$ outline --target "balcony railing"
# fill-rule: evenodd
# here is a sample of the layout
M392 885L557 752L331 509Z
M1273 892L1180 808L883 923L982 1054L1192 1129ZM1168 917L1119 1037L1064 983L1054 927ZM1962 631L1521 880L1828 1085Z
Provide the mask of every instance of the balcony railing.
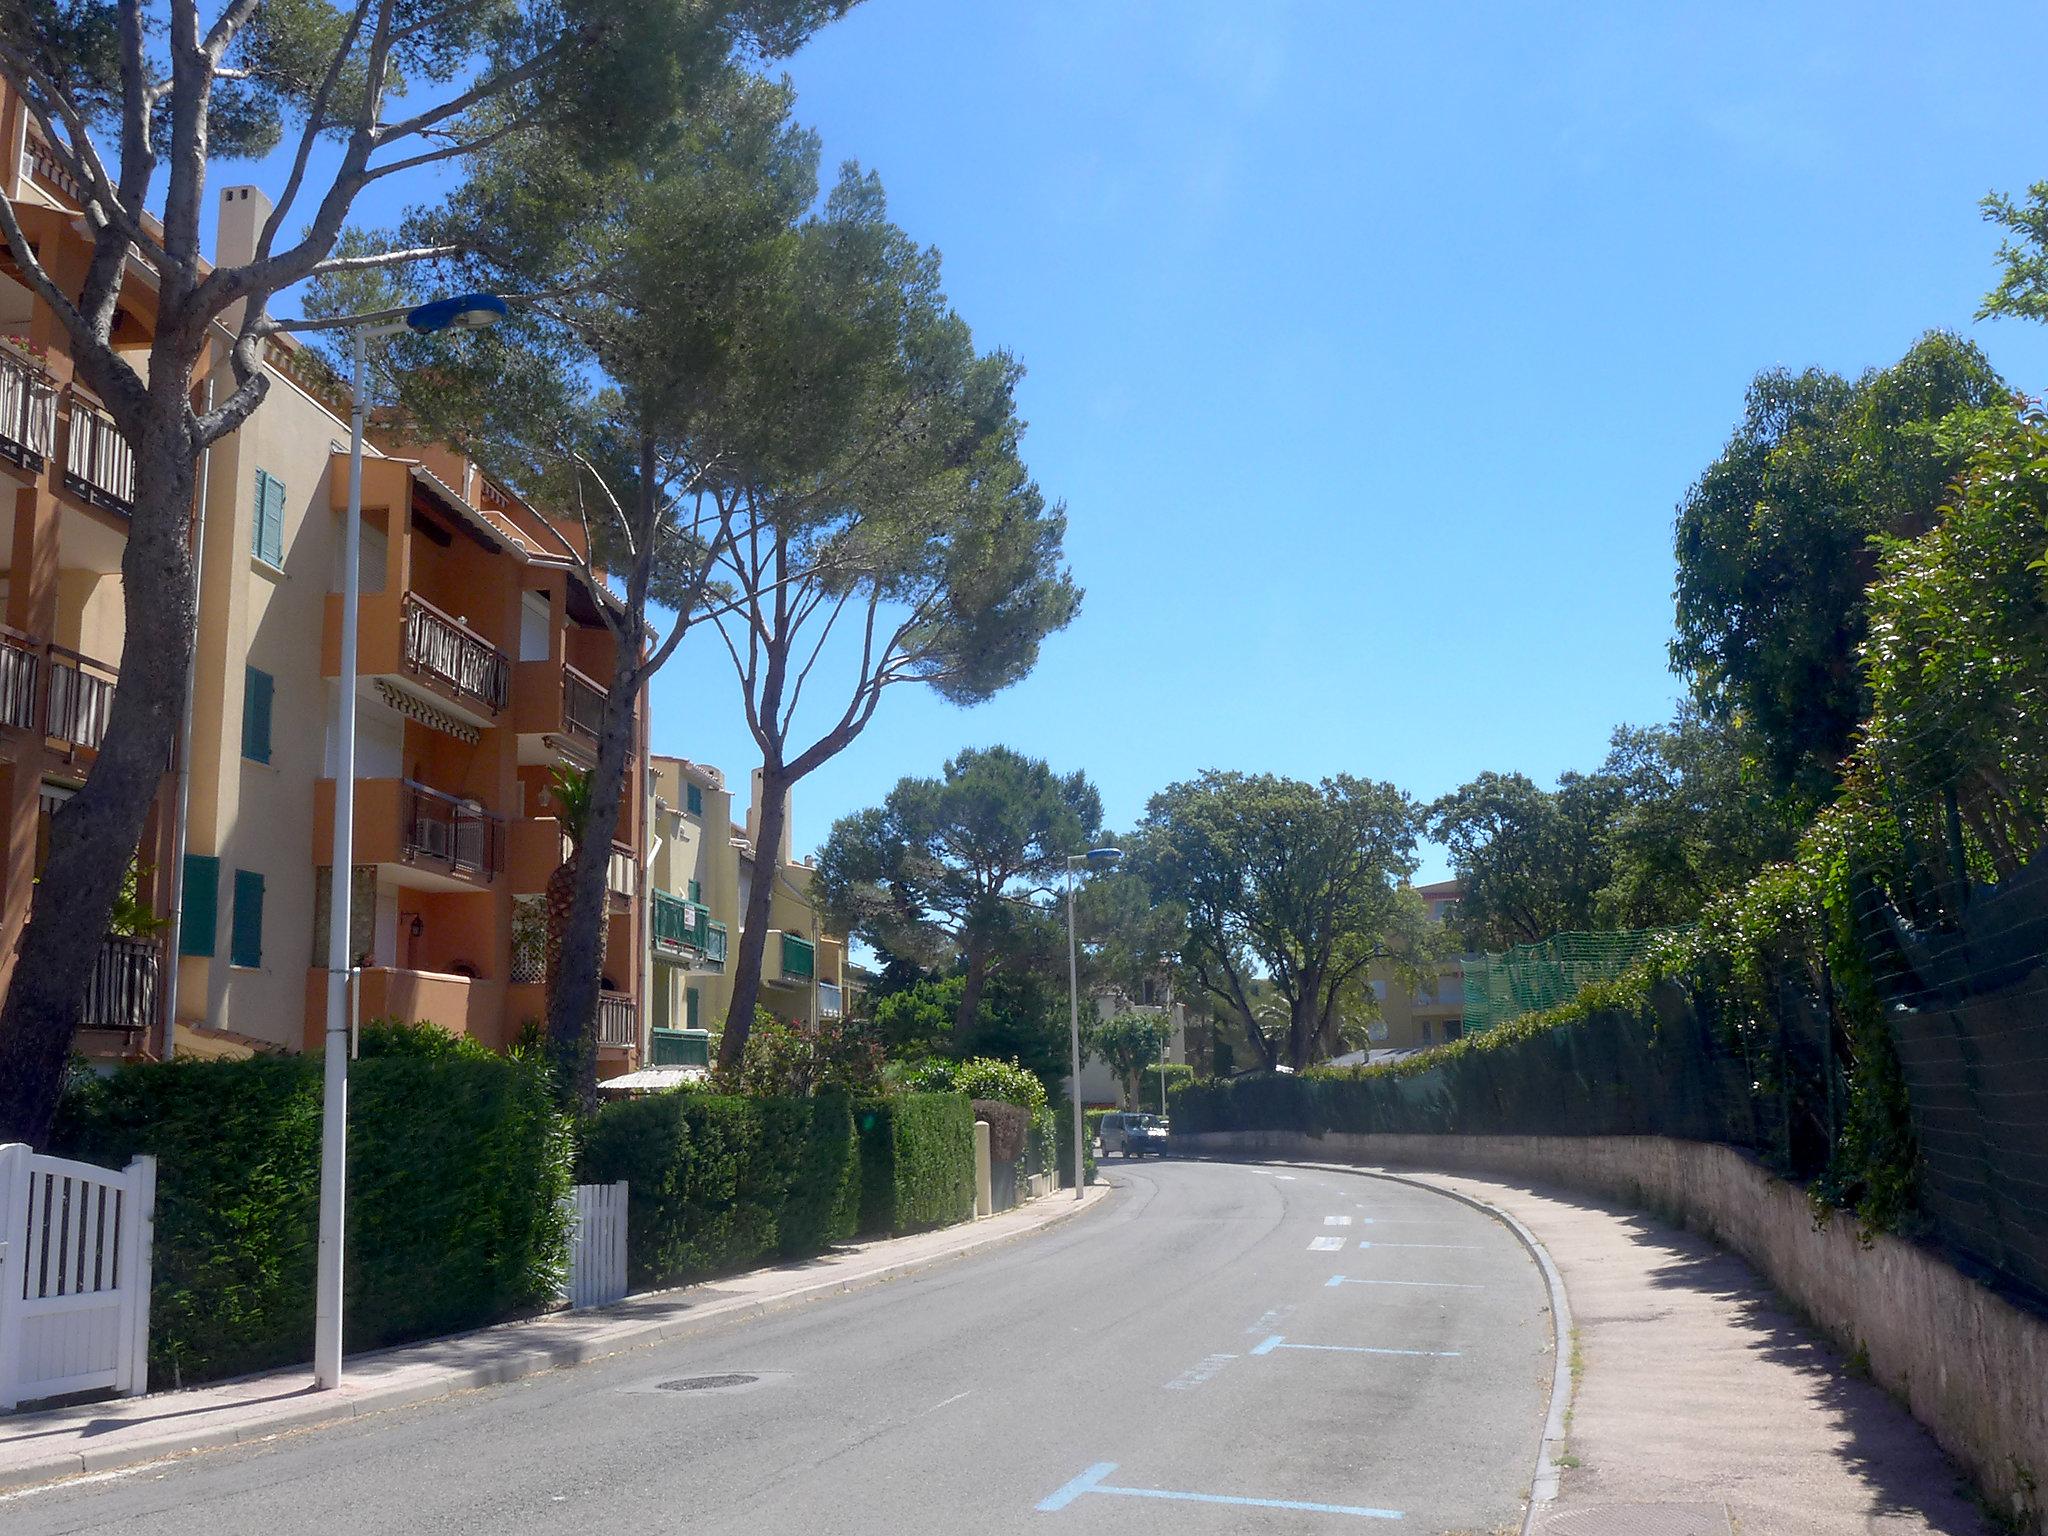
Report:
M31 471L40 471L54 447L57 388L40 366L0 349L0 456Z
M598 1043L602 1046L631 1048L638 1044L637 1011L634 999L627 995L610 992L602 992L599 999L598 1018Z
M705 1068L710 1067L710 1034L703 1030L672 1030L657 1027L651 1031L650 1065Z
M842 1016L844 1011L843 992L838 984L820 982L817 989L818 995L817 1009L820 1018L837 1018Z
M111 416L74 390L71 399L64 482L69 489L90 501L128 515L132 511L135 480L134 454L119 432Z
M787 980L809 981L815 973L815 954L813 944L808 940L784 931L780 936L781 976Z
M48 651L46 735L74 747L97 751L104 738L111 713L117 677L116 669L74 651L51 644Z
M728 947L728 931L725 924L714 920L705 923L704 942L701 964L705 969L722 970L727 959Z
M493 715L504 709L510 697L511 660L505 652L420 597L409 593L404 600L404 663L410 671L432 679L462 697L478 703Z
M572 666L565 664L563 670L563 720L566 728L594 743L598 736L609 691Z
M406 861L415 865L444 868L448 873L492 881L502 872L506 821L474 803L405 779L402 783L402 833Z
M160 985L161 951L158 940L148 937L108 936L103 942L86 991L82 1027L137 1032L150 1028L156 1020Z
M700 904L691 902L665 891L657 890L653 893L652 916L653 947L656 958L687 964L692 955L704 950L709 911Z
M35 730L38 723L37 705L44 647L32 637L0 626L0 726L29 731Z

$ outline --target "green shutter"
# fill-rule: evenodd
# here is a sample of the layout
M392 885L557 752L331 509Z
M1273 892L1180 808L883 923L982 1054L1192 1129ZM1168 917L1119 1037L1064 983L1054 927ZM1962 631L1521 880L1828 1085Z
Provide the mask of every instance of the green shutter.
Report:
M693 879L687 882L687 890L688 900L694 903L701 904L701 882Z
M694 783L688 783L686 787L686 809L689 814L701 816L703 812L703 793L701 787Z
M245 758L261 763L269 763L271 758L272 708L274 681L271 675L253 667L245 667L245 688L243 722L242 754Z
M699 1028L699 992L697 988L686 988L686 1027L693 1030Z
M179 952L183 956L212 957L215 952L220 861L214 856L187 853L184 860Z
M253 534L253 551L258 558L281 569L285 491L284 483L259 468L257 472L255 514Z
M237 869L234 874L231 949L231 963L237 967L258 968L262 962L264 878L261 873Z

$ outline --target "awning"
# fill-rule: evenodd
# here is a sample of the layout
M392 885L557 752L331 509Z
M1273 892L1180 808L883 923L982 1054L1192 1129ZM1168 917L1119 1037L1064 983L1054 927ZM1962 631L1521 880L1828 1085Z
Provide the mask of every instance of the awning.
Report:
M597 1086L601 1091L618 1092L658 1092L678 1087L687 1082L705 1080L709 1074L705 1068L694 1066L658 1066L645 1068L599 1081Z

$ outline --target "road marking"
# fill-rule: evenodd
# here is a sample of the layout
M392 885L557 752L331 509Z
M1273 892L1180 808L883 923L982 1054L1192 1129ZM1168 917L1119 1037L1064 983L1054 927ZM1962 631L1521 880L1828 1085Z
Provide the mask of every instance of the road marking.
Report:
M918 1417L927 1416L940 1410L971 1395L972 1389L957 1394L940 1402L921 1412Z
M1361 1240L1358 1245L1361 1249L1386 1248L1479 1251L1480 1245L1419 1243L1401 1243Z
M1366 1279L1337 1275L1326 1282L1326 1289L1348 1284L1411 1287L1469 1289L1484 1289L1483 1285L1445 1282Z
M1289 1175L1272 1175L1272 1177L1279 1181L1295 1181L1295 1176Z
M1055 1512L1063 1509L1085 1494L1109 1495L1321 1513L1387 1520L1404 1519L1402 1511L1304 1501L1115 1486L1102 1481L1117 1469L1117 1463L1103 1462L1092 1466L1034 1507L1040 1512Z
M1248 1352L1253 1356L1266 1356L1279 1349L1326 1352L1346 1352L1393 1356L1443 1358L1461 1358L1461 1352L1318 1344L1287 1343L1281 1335L1271 1335Z
M1295 1309L1293 1303L1269 1309L1252 1325L1243 1331L1249 1336L1260 1335L1278 1323Z
M1348 1215L1332 1215L1324 1217L1324 1226L1348 1226L1352 1224L1352 1218Z
M1344 1238L1333 1235L1316 1236L1309 1242L1308 1247L1310 1251L1341 1251L1344 1245Z
M1218 1374L1231 1361L1239 1357L1234 1353L1212 1353L1164 1385L1164 1390L1187 1390L1204 1384Z

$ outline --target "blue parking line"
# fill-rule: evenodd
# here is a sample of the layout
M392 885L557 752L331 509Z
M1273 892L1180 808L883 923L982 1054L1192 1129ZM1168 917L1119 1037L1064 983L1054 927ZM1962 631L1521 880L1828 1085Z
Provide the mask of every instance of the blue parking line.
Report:
M1282 1344L1284 1336L1274 1335L1266 1338L1259 1344L1253 1347L1248 1353L1253 1356L1263 1356L1269 1354Z
M1103 1479L1116 1470L1117 1464L1104 1462L1093 1465L1035 1507L1039 1512L1057 1512L1084 1494L1094 1494L1321 1513L1387 1520L1404 1519L1402 1511L1362 1506L1350 1506L1307 1501L1127 1487L1106 1484Z

